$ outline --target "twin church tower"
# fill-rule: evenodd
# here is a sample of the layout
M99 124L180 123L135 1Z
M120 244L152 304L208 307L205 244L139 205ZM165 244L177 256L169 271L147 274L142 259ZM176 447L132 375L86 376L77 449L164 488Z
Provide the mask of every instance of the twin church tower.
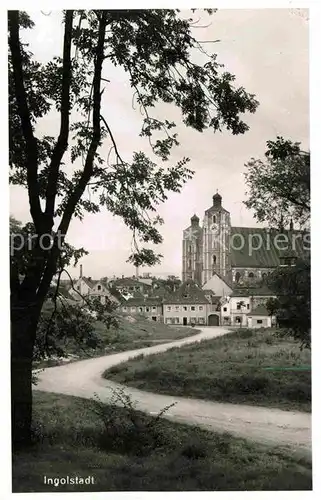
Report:
M185 281L191 279L201 285L205 284L212 276L215 272L226 278L231 278L231 258L229 248L231 229L230 213L222 207L222 198L217 192L213 197L213 203L212 207L205 211L202 227L199 223L199 219L195 214L191 219L191 225L183 232L182 273L182 280Z

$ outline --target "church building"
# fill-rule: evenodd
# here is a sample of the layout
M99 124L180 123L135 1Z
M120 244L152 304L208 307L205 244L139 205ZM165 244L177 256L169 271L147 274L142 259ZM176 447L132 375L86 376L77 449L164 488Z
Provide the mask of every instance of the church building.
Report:
M182 281L193 280L202 287L211 280L214 275L221 277L228 283L233 284L249 283L262 280L272 271L280 265L289 265L289 258L294 264L298 257L306 256L309 239L309 235L293 229L293 225L288 229L274 229L255 227L232 227L230 214L222 205L222 196L217 192L213 197L212 206L205 211L202 224L196 215L192 216L190 226L183 231L182 260Z

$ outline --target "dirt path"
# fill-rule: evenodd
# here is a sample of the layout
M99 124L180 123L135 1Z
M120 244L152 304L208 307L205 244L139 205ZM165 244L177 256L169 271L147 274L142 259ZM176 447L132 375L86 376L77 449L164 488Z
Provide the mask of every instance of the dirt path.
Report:
M127 392L137 403L137 409L152 414L157 413L166 406L174 402L178 403L166 413L166 417L173 420L196 425L212 430L222 432L228 432L258 442L290 448L294 451L299 451L306 455L311 454L311 417L308 413L287 411L247 405L240 405L225 403L218 403L195 399L156 394L125 386ZM148 354L163 352L173 347L177 347L205 339L212 338L228 333L228 329L221 327L207 327L201 329L201 333L194 336L164 344L81 361L61 366L48 368L39 374L39 381L35 389L38 390L90 398L97 394L102 401L108 402L111 397L113 388L125 387L102 378L102 374L106 369L143 353Z

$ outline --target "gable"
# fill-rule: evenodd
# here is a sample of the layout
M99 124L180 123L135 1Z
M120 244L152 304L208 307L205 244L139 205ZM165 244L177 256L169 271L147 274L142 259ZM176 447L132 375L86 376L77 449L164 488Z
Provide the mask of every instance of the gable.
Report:
M232 290L232 288L224 278L219 275L220 274L215 273L203 286L203 291L210 290L216 295L221 296L226 296L231 294Z

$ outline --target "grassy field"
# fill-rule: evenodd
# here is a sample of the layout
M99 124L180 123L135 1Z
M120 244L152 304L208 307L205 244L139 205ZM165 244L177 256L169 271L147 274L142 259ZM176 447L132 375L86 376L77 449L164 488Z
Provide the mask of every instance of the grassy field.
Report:
M102 341L102 348L81 350L76 344L72 342L68 345L63 347L69 355L78 357L74 359L81 359L108 354L112 354L123 351L151 346L181 339L188 336L195 335L200 331L195 328L189 327L181 327L169 326L159 322L148 320L141 316L129 317L125 315L119 314L117 319L119 324L117 328L111 327L108 331L103 323L96 321L94 328L96 333ZM34 364L35 368L39 368L47 366L53 366L67 361L54 359L46 360Z
M305 411L311 411L311 373L309 368L305 371L305 367L310 366L310 350L300 350L298 345L288 339L280 339L270 330L239 330L221 337L176 349L171 349L165 353L137 358L111 368L105 372L104 376L109 379L145 390L173 395L192 397L215 401L250 404Z
M224 434L217 434L161 419L155 424L155 419L136 412L134 428L125 409L102 406L106 420L106 426L93 410L93 403L79 398L36 392L34 396L34 421L35 443L28 451L21 451L13 456L13 492L144 491L249 490L311 490L311 464L307 459L295 457L283 450L270 449ZM63 485L43 484L45 480L57 478L93 477L94 485Z

